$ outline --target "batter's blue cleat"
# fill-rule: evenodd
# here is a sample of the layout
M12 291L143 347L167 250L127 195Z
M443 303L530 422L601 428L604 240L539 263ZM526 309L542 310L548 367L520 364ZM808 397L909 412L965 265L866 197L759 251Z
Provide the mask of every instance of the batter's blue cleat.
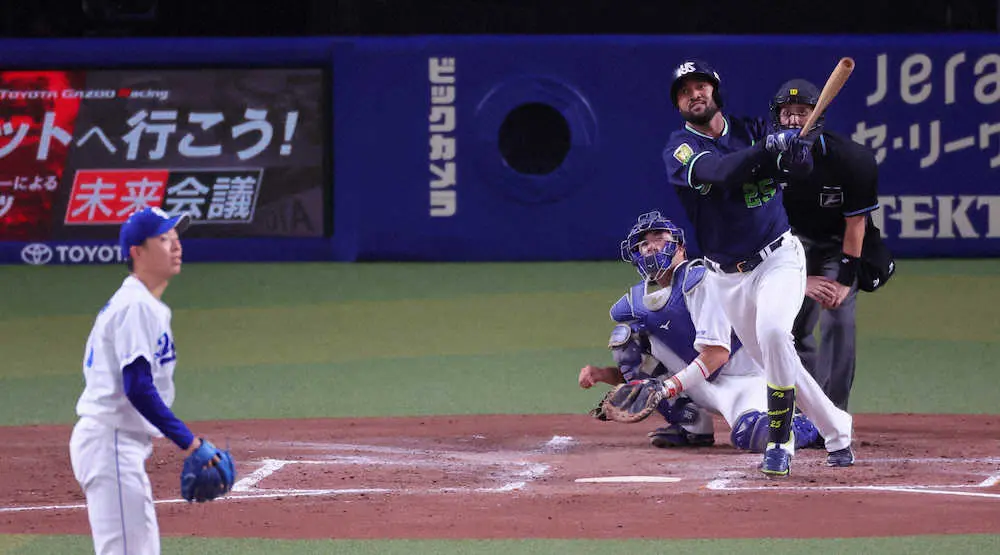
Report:
M768 476L777 477L787 476L790 472L791 459L792 455L786 450L780 446L772 444L765 452L763 461L760 467L761 472Z
M696 434L688 432L679 425L674 424L669 426L659 428L647 434L651 443L654 447L663 448L704 447L710 447L714 445L714 434Z
M828 453L826 466L833 467L848 467L853 465L855 461L855 456L850 446L849 447Z

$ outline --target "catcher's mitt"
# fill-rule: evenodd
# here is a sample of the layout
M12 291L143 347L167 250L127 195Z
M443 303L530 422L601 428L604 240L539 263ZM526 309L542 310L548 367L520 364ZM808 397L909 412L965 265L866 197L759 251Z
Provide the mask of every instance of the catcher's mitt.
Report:
M229 451L220 450L203 438L201 445L185 459L181 475L181 493L183 498L190 502L203 502L212 500L229 492L233 485L235 478L235 467L234 462Z
M603 411L608 420L625 423L635 423L643 420L655 411L658 404L664 398L663 383L656 379L632 381L618 386L610 392L603 404Z
M595 407L594 407L587 413L592 417L600 421L608 421L609 419L605 412L604 405L606 401L610 398L614 390L610 390L604 394Z

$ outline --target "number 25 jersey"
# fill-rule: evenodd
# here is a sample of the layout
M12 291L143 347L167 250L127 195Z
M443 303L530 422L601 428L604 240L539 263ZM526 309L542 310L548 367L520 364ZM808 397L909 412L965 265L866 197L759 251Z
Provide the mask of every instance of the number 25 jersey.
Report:
M760 119L726 117L723 131L720 137L714 138L699 132L686 124L684 129L673 132L663 152L667 175L675 189L695 232L695 237L703 255L720 264L729 264L746 259L765 247L790 228L781 199L781 189L774 178L780 174L776 163L758 164L748 168L732 183L710 183L699 180L696 170L698 164L703 163L710 157L720 157L753 147L757 154L746 158L771 158L760 156L767 127L765 122Z

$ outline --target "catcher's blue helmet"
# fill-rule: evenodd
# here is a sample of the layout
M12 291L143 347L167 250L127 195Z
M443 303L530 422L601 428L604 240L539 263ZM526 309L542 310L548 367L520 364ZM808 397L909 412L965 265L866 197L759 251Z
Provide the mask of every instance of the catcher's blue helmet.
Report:
M780 120L780 114L782 106L789 103L803 104L815 107L819 100L820 90L812 83L804 79L798 78L783 83L768 105L771 116L771 122L775 130L784 130L789 126L782 126ZM821 128L825 116L821 115L816 122L816 128Z
M659 211L652 211L640 215L630 231L627 237L620 245L620 252L622 260L631 263L645 280L654 281L660 278L670 267L674 256L678 248L684 244L684 234L682 230L668 219L662 216ZM651 231L666 231L671 234L672 240L667 242L661 250L652 254L644 256L640 251L639 246L645 239L646 234Z
M713 84L713 99L720 110L724 104L720 90L720 75L710 65L703 61L696 59L690 59L679 64L673 71L673 79L671 85L670 96L674 107L678 108L677 99L677 94L683 80L692 77L699 77Z

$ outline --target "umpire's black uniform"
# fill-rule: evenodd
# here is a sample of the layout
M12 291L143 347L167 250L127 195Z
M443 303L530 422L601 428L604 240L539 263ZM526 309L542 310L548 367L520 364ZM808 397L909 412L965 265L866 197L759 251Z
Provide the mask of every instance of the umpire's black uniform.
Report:
M846 217L868 214L878 208L877 187L877 162L869 149L835 133L825 131L813 145L814 169L805 179L789 179L783 191L784 203L793 232L802 242L805 248L808 276L823 275L836 281L841 256ZM793 328L795 345L803 364L837 406L846 411L855 372L856 343L855 308L858 287L856 280L848 296L837 309L824 310L817 301L806 296ZM878 233L868 215L865 233ZM818 348L813 333L818 322L820 326L820 344Z

